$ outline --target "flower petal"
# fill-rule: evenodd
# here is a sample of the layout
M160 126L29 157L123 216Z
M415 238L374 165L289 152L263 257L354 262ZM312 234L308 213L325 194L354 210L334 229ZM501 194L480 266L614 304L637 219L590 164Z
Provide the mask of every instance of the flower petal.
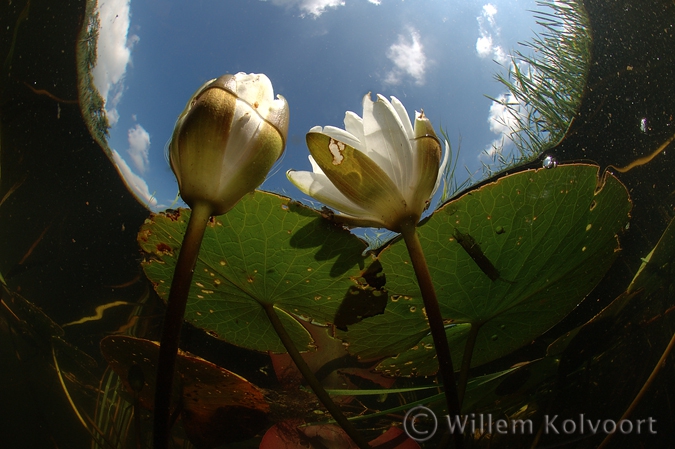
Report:
M363 144L361 145L365 145L365 141L364 132L363 122L362 118L353 112L347 111L345 114L344 125L345 123L345 130L351 134Z
M406 204L400 191L387 174L371 159L363 153L344 143L336 140L327 135L318 133L308 133L307 138L307 144L310 152L327 177L344 196L362 209L391 227L396 225L395 221L400 217L405 214Z
M363 103L364 107L363 117L365 146L367 150L366 154L378 164L389 176L401 191L409 182L409 171L412 164L412 152L411 143L397 113L387 99L379 94L377 102L372 102L368 94L364 99Z
M312 167L313 174L314 173L325 175L323 171L319 166L311 155L309 155L308 158Z
M366 212L343 195L330 181L324 174L319 174L305 171L287 170L287 177L297 188L305 194L338 211L355 216L363 216Z
M441 161L442 152L441 145L437 137L429 120L421 112L415 120L415 129L414 154L415 154L413 179L416 180L414 184L410 185L409 196L405 196L417 207L423 207L419 212L423 211L432 195L439 177L439 168Z
M438 170L438 174L435 185L431 194L432 197L436 192L444 175L451 151L448 141L444 139L445 149L443 159Z
M321 132L326 135L327 135L336 140L340 141L357 149L363 152L363 143L358 138L347 131L336 127L330 126L325 126Z
M401 122L409 139L414 139L414 130L407 111L402 103L397 98L392 96L391 99L391 103L394 109L398 115Z

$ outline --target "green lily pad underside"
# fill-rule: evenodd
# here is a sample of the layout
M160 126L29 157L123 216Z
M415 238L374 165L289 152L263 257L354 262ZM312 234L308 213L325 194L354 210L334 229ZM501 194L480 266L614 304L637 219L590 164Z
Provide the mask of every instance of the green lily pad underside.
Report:
M195 270L185 315L186 320L228 342L249 349L281 353L285 350L268 319L262 305L273 305L287 331L300 351L312 348L312 338L296 319L299 318L324 323L333 322L342 300L356 286L349 274L363 268L365 243L354 235L321 218L320 213L287 198L271 193L258 191L244 197L231 211L212 220L207 227ZM146 221L139 234L139 243L147 255L143 267L161 297L167 299L177 257L190 213L184 209L171 214L156 214Z
M616 257L619 246L617 236L628 222L631 205L627 190L613 175L607 174L603 184L598 188L598 166L583 164L570 164L551 169L530 170L506 176L445 204L417 229L436 289L454 361L459 366L471 326L480 326L471 362L476 366L498 358L528 343L556 324L580 303L602 278ZM384 313L350 326L348 331L340 335L349 345L350 352L363 358L391 356L379 365L380 370L393 375L429 375L437 372L437 363L421 297L404 243L396 241L380 253L379 258L386 276L386 285L390 298ZM467 250L457 240L472 240L475 245Z

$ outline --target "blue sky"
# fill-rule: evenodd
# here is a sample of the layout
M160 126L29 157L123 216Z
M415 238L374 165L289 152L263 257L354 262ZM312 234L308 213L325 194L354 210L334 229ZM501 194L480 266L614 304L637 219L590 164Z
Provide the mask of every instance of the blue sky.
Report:
M500 68L495 60L508 65L508 54L520 42L531 39L537 29L531 12L536 6L534 1L512 0L274 0L200 1L154 0L108 0L99 3L101 27L94 81L105 101L111 128L109 141L115 163L137 197L154 209L170 207L177 193L177 184L164 155L176 119L195 90L206 81L226 73L265 73L272 81L275 91L289 101L291 118L286 153L262 187L303 200L303 196L284 176L287 169L310 170L303 136L314 125L343 126L344 111L351 110L361 115L361 99L367 92L399 97L412 117L415 110L423 109L438 131L445 128L455 151L461 135L460 165L480 175L480 162L491 160L483 153L502 138L503 126L498 125L504 111L483 95L497 96L507 93L492 77ZM459 172L461 181L468 176L463 168Z

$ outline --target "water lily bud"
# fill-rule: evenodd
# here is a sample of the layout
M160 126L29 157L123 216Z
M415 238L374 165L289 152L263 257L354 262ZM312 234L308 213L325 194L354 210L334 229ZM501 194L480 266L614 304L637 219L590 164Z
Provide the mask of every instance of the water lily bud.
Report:
M246 194L260 185L283 152L288 131L289 109L286 100L280 95L275 99L271 82L264 74L252 74L238 73L234 75L224 75L206 83L194 94L177 120L168 150L170 163L179 185L181 197L192 208L199 203L209 204L213 215L225 214Z
M403 222L418 221L438 187L447 162L449 152L447 141L445 154L429 120L421 113L416 114L414 129L404 105L394 97L390 101L380 95L374 103L368 93L363 100L363 119L351 111L345 114L345 130L329 126L312 128L307 135L307 143L311 156L312 172L289 170L286 177L303 192L340 212L333 217L348 225L380 227L399 232Z

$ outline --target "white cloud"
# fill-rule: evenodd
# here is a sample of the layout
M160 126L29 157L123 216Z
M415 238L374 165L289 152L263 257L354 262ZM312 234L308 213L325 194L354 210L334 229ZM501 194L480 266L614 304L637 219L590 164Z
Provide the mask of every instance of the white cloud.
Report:
M403 77L408 76L412 77L417 85L423 85L426 79L424 79L427 66L427 59L424 53L423 47L420 41L420 35L415 29L409 29L409 38L403 35L398 35L398 41L390 46L386 54L387 57L393 62L395 66L385 77L385 83L394 85L401 83Z
M480 57L483 58L490 56L493 47L492 36L488 35L483 35L477 39L476 45L476 49Z
M139 124L136 125L128 130L129 149L127 151L136 169L142 174L146 171L149 160L150 134Z
M110 124L114 125L119 117L116 107L121 99L124 88L123 81L127 67L131 60L131 50L133 46L140 38L135 35L128 36L130 17L130 0L107 0L99 5L98 9L100 25L97 49L97 63L93 70L94 83L105 102L105 108Z
M502 47L494 43L499 38L500 30L497 26L495 17L498 11L494 4L488 3L483 6L480 14L477 18L479 26L479 37L476 42L476 50L480 58L485 58L490 57L501 64L508 62L508 56Z
M331 8L335 9L337 7L345 5L345 0L271 0L271 3L278 6L283 6L288 8L292 7L296 7L302 11L304 16L308 14L316 18L328 9Z
M113 149L112 152L113 159L118 170L127 184L131 189L133 193L145 203L151 207L157 206L157 201L154 195L150 194L147 184L143 178L133 172L127 163L122 158L117 151Z
M493 5L489 3L485 5L484 5L482 9L482 16L487 20L491 27L495 27L496 23L494 17L497 13L497 8Z
M487 156L491 158L500 153L507 146L512 143L511 135L513 131L519 129L519 121L525 121L528 113L525 105L521 102L511 93L506 93L498 96L492 103L489 110L488 119L490 130L498 136L484 151L479 157L480 158ZM510 105L508 108L506 104Z

